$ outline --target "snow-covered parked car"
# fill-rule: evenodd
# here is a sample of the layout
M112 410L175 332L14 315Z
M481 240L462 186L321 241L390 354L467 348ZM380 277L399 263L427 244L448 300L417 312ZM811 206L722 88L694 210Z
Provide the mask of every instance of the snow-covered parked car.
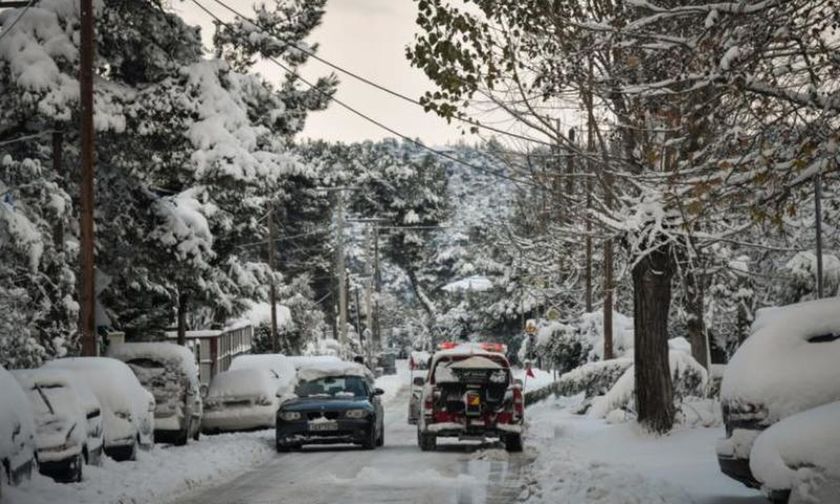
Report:
M5 485L19 483L22 479L29 478L35 463L35 426L32 412L27 397L11 373L0 366L0 488Z
M276 415L279 403L277 378L270 370L261 368L243 368L222 372L213 377L204 401L204 414L202 422L202 432L209 434L233 431L243 431L274 427Z
M507 451L522 451L522 430L524 422L524 402L521 384L512 377L509 363L501 348L497 349L491 344L483 345L466 344L434 353L420 399L420 411L417 434L418 444L423 451L435 450L438 437L454 437L460 440L483 440L487 438L497 438L504 442Z
M185 445L190 437L197 440L200 433L202 413L202 401L200 392L199 373L194 354L188 348L171 343L151 342L147 343L126 343L113 346L108 351L109 356L123 361L131 368L143 387L154 395L156 405L154 414L155 436L156 441L165 441L180 445Z
M752 333L729 362L721 383L721 403L727 437L717 443L717 456L722 472L750 487L759 488L761 484L752 473L750 461L753 444L763 430L789 416L821 405L840 400L840 298L830 298L759 311L753 326Z
M296 376L296 368L293 362L289 358L282 354L249 354L247 355L240 355L234 358L228 370L253 369L263 369L269 371L276 382L278 391L280 395L292 389Z
M384 444L384 413L380 398L383 391L375 387L373 375L366 366L353 362L340 361L314 364L302 367L298 373L298 382L292 397L282 403L277 413L276 430L276 446L278 451L286 451L310 444L356 443L367 449L373 449Z
M837 431L840 421L840 402L833 402L788 417L771 426L756 439L750 454L750 468L755 478L761 485L762 489L774 502L804 502L831 503L840 501L840 436Z
M37 458L40 473L62 482L76 482L82 480L83 466L91 460L98 460L103 444L101 420L97 431L89 432L88 415L79 390L83 388L68 371L41 369L13 370L13 374L28 397L35 421ZM95 416L99 416L98 407L94 410Z
M154 418L155 400L151 393L145 390L129 367L124 363L116 359L104 357L76 357L59 359L47 362L43 367L71 371L76 378L92 390L100 404L103 416L104 438L104 450L107 455L118 461L135 459L138 448L147 449L151 448L154 442Z

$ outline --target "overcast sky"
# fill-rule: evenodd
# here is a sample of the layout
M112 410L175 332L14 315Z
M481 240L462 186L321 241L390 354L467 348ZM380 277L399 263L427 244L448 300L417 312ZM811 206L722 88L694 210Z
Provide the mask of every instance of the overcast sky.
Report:
M422 72L410 66L405 57L405 48L412 41L415 31L416 3L412 0L329 0L322 25L307 39L320 44L318 55L326 60L362 75L391 89L416 98L433 87ZM462 137L456 128L422 109L339 73L340 82L337 98L406 135L420 138L427 143L437 145L455 141ZM302 136L335 141L355 141L393 136L333 103L325 112L310 114ZM191 2L187 0L173 4L189 24L201 25L206 46L210 47L213 28L211 18ZM331 69L319 62L311 60L300 73L307 79L329 74ZM275 82L279 82L284 72L274 65L268 63L259 65L259 71ZM227 20L233 19L233 15L211 0L203 0L202 4L221 18ZM244 13L250 14L253 0L228 0L229 5Z

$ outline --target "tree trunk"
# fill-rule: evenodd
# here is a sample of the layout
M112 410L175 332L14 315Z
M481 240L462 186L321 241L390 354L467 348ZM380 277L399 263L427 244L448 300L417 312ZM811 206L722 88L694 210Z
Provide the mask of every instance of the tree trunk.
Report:
M708 358L709 354L707 334L704 318L705 290L705 272L694 270L686 273L686 311L688 315L687 328L692 351L692 355L702 366L708 370L709 366Z
M177 326L177 344L183 346L186 344L186 331L187 321L186 321L188 305L188 294L182 291L183 292L179 292L178 301Z
M660 433L668 432L673 426L675 411L673 400L673 386L670 373L667 323L671 296L671 281L674 271L674 264L670 248L664 245L640 261L632 270L634 286L635 372L636 402L639 423L650 431Z

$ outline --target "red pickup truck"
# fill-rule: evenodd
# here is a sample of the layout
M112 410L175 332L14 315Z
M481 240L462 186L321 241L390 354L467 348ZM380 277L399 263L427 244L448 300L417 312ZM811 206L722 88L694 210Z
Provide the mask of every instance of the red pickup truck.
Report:
M489 438L497 438L504 442L507 452L522 451L522 431L524 420L523 392L519 381L513 379L508 361L502 352L501 345L487 344L464 344L435 353L426 378L415 378L416 386L422 385L420 400L420 414L418 420L418 443L422 451L435 450L438 437L450 437L462 440L483 440Z

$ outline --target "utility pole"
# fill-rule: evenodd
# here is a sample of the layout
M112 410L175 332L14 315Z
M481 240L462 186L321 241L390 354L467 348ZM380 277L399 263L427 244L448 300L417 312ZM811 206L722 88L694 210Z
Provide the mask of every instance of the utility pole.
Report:
M821 187L821 166L815 175L815 213L816 235L816 248L817 270L816 280L817 288L817 298L822 299L824 294L823 281L823 266L822 247L821 198L822 194Z
M98 344L95 329L95 310L94 221L93 215L94 199L94 126L93 65L95 48L94 33L94 13L92 0L80 0L80 88L81 120L80 136L81 142L80 225L80 329L82 344L82 356L96 356L98 352Z
M585 259L586 263L585 274L585 296L586 312L591 313L593 309L593 280L592 255L593 251L592 236L592 222L590 214L592 206L592 188L593 162L587 160L586 189L585 246ZM587 156L594 156L594 122L591 115L589 115L587 127Z
M379 228L375 225L374 230L374 280L375 290L374 307L373 334L379 348L383 348L383 344L380 323L379 302L379 298L381 291L381 277L379 251Z
M368 257L366 268L368 277L367 280L365 305L366 309L366 330L369 331L369 337L366 342L367 344L368 362L372 365L372 358L374 346L373 323L373 308L372 303L374 283L373 261L371 259L373 245L372 244L372 224L366 226L366 246Z
M269 290L271 322L271 347L273 353L278 353L278 336L276 305L277 305L275 280L274 276L276 269L275 256L276 258L276 233L274 215L274 205L270 201L268 213L268 259L270 274L269 282L270 282Z
M360 345L364 350L365 344L364 337L361 331L360 320L361 305L360 304L359 288L357 284L354 289L355 295L355 326L357 335L359 338Z
M347 334L347 287L345 258L344 247L344 200L342 191L338 191L336 195L337 200L337 220L336 227L337 231L336 244L336 270L338 275L339 327L340 344L345 347L348 343Z

